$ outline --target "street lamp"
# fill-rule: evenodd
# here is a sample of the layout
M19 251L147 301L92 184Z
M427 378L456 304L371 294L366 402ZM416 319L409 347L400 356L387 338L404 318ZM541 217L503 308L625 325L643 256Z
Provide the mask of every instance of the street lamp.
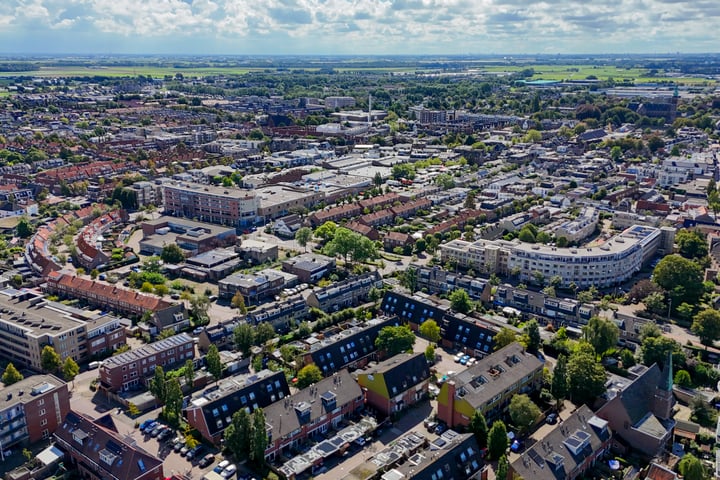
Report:
M670 322L670 316L672 304L672 298L670 297L668 297L668 307L667 320L669 324Z

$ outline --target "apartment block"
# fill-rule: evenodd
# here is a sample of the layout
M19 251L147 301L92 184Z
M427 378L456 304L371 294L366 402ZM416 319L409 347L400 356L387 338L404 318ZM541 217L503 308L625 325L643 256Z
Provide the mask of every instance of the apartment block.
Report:
M248 226L254 223L260 206L259 198L254 191L240 189L232 187L219 187L188 182L165 183L163 190L165 213L177 217L195 218L202 221L237 227Z
M69 390L66 383L53 375L33 375L14 384L0 388L0 444L5 451L17 445L26 445L48 438L61 424L64 417L70 410Z
M109 315L99 315L55 302L48 301L42 294L26 290L5 289L0 292L0 355L18 365L25 365L38 371L42 370L40 354L45 345L51 345L63 359L72 358L79 363L87 362L95 355L108 350L114 350L126 342L125 330L120 326L119 318Z
M380 286L382 281L377 272L369 272L358 276L352 277L327 287L317 288L312 291L306 300L309 306L318 308L326 312L332 312L340 310L344 308L356 306L361 302L367 300L371 288Z
M166 369L183 364L186 360L194 358L194 345L192 337L184 333L176 335L111 357L103 361L99 371L100 381L100 387L113 393L138 389L144 387L148 378L153 377L156 365Z
M480 411L490 424L505 414L509 406L511 398L516 394L528 393L539 388L542 384L543 363L533 355L529 353L518 343L513 343L478 361L475 365L453 375L442 385L438 399L438 418L451 427L469 425L470 420L475 411Z
M176 244L190 256L201 254L218 248L235 246L237 242L237 236L235 228L224 227L207 223L187 219L164 216L157 219L143 222L141 226L143 233L143 237L139 245L141 253L148 253L160 256L165 245Z

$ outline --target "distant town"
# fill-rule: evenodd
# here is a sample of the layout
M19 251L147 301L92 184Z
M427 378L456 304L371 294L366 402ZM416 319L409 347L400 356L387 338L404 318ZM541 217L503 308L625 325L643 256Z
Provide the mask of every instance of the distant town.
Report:
M720 64L716 56L637 57L271 57L144 57L0 58L0 471L5 479L190 480L250 479L389 480L720 479L720 278L720 164Z

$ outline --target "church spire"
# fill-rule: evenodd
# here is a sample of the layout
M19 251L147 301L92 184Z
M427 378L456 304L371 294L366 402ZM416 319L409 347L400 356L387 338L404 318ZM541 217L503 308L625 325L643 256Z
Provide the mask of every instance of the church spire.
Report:
M668 352L668 355L666 361L665 368L663 372L663 376L660 383L659 387L660 389L668 392L672 392L673 382L672 352Z

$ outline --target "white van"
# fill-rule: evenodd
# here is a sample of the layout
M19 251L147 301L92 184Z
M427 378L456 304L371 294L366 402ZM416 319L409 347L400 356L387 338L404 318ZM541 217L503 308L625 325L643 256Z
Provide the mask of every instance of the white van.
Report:
M90 370L99 368L101 366L102 362L98 361L94 361L89 363L88 368Z

